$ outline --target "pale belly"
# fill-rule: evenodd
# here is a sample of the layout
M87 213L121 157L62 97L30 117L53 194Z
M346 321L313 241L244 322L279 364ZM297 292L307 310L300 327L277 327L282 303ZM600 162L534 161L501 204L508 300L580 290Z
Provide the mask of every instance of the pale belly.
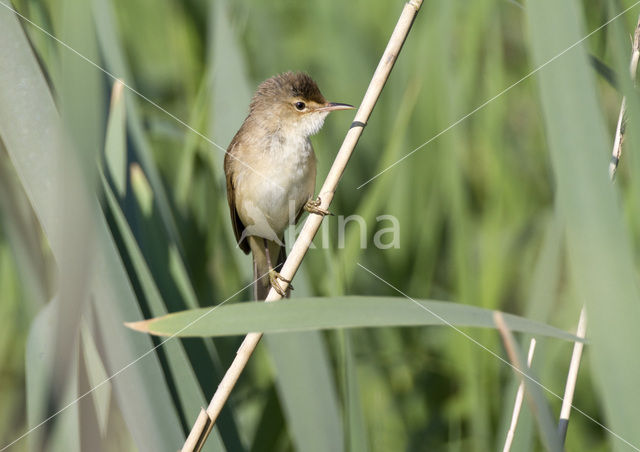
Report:
M302 148L294 151L273 153L276 157L270 159L272 165L262 165L255 169L260 171L261 175L247 169L243 173L236 181L236 193L240 192L244 195L236 198L236 208L241 219L246 228L246 235L254 235L272 240L281 239L287 226L294 223L298 214L306 202L314 195L316 170L315 156L309 142L305 141Z

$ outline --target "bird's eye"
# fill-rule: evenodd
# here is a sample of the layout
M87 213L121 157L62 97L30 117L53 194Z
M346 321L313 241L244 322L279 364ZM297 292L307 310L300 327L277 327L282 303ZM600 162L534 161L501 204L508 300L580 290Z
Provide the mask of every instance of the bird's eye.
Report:
M296 102L294 105L297 110L300 111L304 110L306 106L304 102L298 101L300 102Z

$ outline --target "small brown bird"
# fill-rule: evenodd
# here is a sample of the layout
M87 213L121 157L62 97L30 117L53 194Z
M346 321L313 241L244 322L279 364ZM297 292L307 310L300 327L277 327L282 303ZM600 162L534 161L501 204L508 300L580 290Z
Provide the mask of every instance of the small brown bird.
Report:
M311 77L303 73L286 72L266 80L258 88L252 99L247 117L228 147L224 162L231 219L238 245L246 253L253 252L254 278L254 299L259 300L265 299L272 285L281 296L288 296L280 285L279 280L289 283L278 272L286 258L284 243L284 231L291 224L295 224L304 210L314 214L325 215L330 213L319 208L320 199L313 201L316 177L316 158L309 137L320 130L329 112L355 108L347 104L327 102Z

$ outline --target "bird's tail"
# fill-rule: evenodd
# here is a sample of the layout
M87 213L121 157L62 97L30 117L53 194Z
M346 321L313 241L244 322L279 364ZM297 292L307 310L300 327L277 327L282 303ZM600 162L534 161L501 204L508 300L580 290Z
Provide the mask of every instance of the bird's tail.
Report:
M253 256L254 282L254 290L253 292L255 300L265 300L269 292L270 288L269 268L266 256L263 238L253 237L249 237ZM269 250L270 259L274 269L279 273L286 259L286 251L283 240L281 247L278 243L271 241L267 241ZM290 297L290 287L286 292L286 297Z

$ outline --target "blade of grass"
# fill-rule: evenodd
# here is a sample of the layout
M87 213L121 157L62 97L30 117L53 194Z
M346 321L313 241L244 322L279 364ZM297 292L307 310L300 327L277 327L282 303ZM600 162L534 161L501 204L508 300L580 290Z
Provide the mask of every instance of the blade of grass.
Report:
M41 230L25 192L22 188L13 168L3 143L0 139L0 223L2 232L12 249L16 266L24 288L29 292L26 305L33 315L49 300L51 294L49 270L52 266L51 257L45 245L41 243Z
M122 197L126 194L127 168L126 127L125 101L123 94L124 87L120 81L116 81L113 86L105 142L105 160L108 173L113 181L118 196Z
M166 243L162 221L154 209L154 194L141 167L134 163L131 167L131 195L138 201L129 203L127 219L104 177L102 182L110 212L114 220L114 234L120 238L121 253L130 259L134 284L138 284L143 294L140 304L145 312L150 312L151 316L162 315L172 311L200 306L183 260L174 243ZM169 368L167 378L174 391L179 413L185 425L191 421L184 417L204 404L200 399L210 389L210 381L220 373L217 351L212 345L200 340L190 342L187 348L178 341L172 341L163 348ZM119 155L126 155L126 150L117 148L127 144L118 138L124 135L125 123L121 120L118 105L124 102L124 97L114 97L116 109L112 110L110 118L113 134L107 136L105 149ZM243 448L236 423L230 411L225 410L220 427L227 447L238 451ZM219 432L216 428L214 447L223 449ZM197 378L195 387L191 386L193 376ZM138 234L135 238L131 224L136 228ZM196 368L192 367L193 362L199 363ZM115 84L114 93L119 88ZM147 253L142 253L143 246Z
M78 403L79 426L80 438L80 450L85 451L100 452L104 452L102 437L105 428L100 425L99 414L104 415L108 414L108 403L98 409L96 404L97 400L93 393L92 396L81 398ZM81 395L92 389L89 376L89 365L85 358L86 357L83 342L83 338L79 340L78 353L78 388L77 396ZM89 335L87 338L91 340ZM111 393L107 392L108 396Z
M93 388L108 378L108 375L92 337L87 323L83 322L81 326L81 352L86 368L86 376L89 388ZM91 393L97 412L97 420L102 436L106 435L111 405L112 389L110 385L104 385Z
M351 332L342 330L344 353L345 395L344 400L346 417L345 428L347 434L346 443L347 445L346 450L353 452L365 452L370 450L365 421L365 415L362 404L360 383L358 377L357 361L353 351L352 338Z
M562 277L563 252L564 248L562 223L557 215L547 220L540 250L533 269L533 273L530 286L528 290L525 317L530 319L544 322L549 319L554 304L558 303L558 295L559 287ZM518 434L514 437L513 450L525 451L532 450L533 418L528 410L523 412L519 419ZM553 360L547 359L544 346L538 346L536 351L537 361L543 365L554 366ZM507 432L509 424L509 403L503 406L500 432ZM520 379L515 373L507 393L513 393L519 385ZM502 434L498 437L500 442L504 435Z
M182 250L181 240L168 197L157 168L154 162L151 147L146 136L138 108L134 100L130 99L126 104L127 120L135 147L133 150L147 174L155 196L161 218L168 234L173 242ZM105 58L110 73L120 78L131 88L133 77L132 79L120 42L112 4L104 0L94 0L93 5L94 20L99 44Z
M338 396L327 348L322 333L315 331L303 333L290 333L282 335L267 335L264 339L275 367L275 384L285 420L294 445L299 450L321 451L329 450L338 452L344 450L344 437L342 417L338 404ZM301 295L308 293L306 287L296 287ZM308 407L315 407L311 411Z
M0 360L3 376L0 388L0 443L12 440L16 429L22 429L26 423L24 383L24 351L32 316L30 311L34 308L23 301L33 296L33 293L29 293L19 275L20 267L16 265L10 248L2 237L2 229L0 226L0 286L2 290L0 297L0 319L6 319L4 327L0 329Z
M296 449L308 451L344 451L342 422L329 360L324 347L321 334L315 331L307 333L291 333L265 336L265 340L273 358L277 377L276 386L291 435Z
M238 130L247 113L247 106L251 98L253 84L249 77L249 73L241 47L240 41L234 31L229 2L221 1L212 3L208 10L211 27L207 39L208 51L207 51L210 94L209 130L220 145L225 146L231 141L234 131ZM219 187L226 185L223 168L224 153L208 144L204 154ZM246 282L252 277L252 265L238 250L236 245L225 255L224 260L232 259L236 270ZM224 221L221 225L223 234L219 235L219 241L228 244L237 244L230 221ZM222 194L211 201L216 202L222 215L226 215L226 197Z
M410 123L410 118L414 112L421 86L419 80L415 78L408 83L399 106L397 115L391 129L391 140L385 145L380 159L379 168L384 168L397 159L397 155L402 149L403 140ZM342 251L336 260L337 265L344 270L341 273L346 285L351 285L357 265L358 258L364 251L361 242L363 231L359 223L351 224L347 230L345 221L343 225L346 231L346 236L341 236L343 243L338 242L338 246ZM369 190L364 193L354 213L360 215L366 225L374 223L374 219L380 212L382 208L381 203L389 193L395 180L391 177L379 181Z
M126 249L126 254L130 260L133 269L133 273L144 294L145 305L152 315L163 315L167 313L167 306L154 280L118 202L103 174L101 179L105 197L115 224L116 230ZM181 341L170 341L162 347L168 368L166 377L170 380L175 392L180 415L185 426L188 422L184 417L186 413L197 411L206 401L204 394ZM109 130L107 134L105 146L106 160L108 164L110 152L114 165L108 167L114 171L126 170L126 166L120 169L120 164L126 165L126 143L123 138L125 133L124 110L124 99L122 95L122 86L117 81L114 86L109 121ZM213 442L204 450L225 450L217 428L213 435ZM125 173L113 178L117 188L124 190L126 179L118 181L119 177L125 177ZM196 307L195 296L187 297L187 306ZM237 438L237 434L228 436ZM134 192L136 187L133 183Z
M43 308L32 323L29 334L26 350L26 384L28 425L36 425L49 414L49 407L50 371L55 357L54 342L56 327L55 323L57 306L57 300L53 299ZM28 438L29 450L49 450L53 452L80 452L79 407L75 405L60 415L56 420L49 425L46 432L42 429L31 433ZM71 359L69 363L69 378L64 385L57 388L60 392L58 399L61 403L73 401L77 395L77 359Z
M198 411L206 402L202 389L199 385L192 365L181 342L176 340L166 342L163 347L168 367L169 374L166 378L171 378L177 395L180 412L184 422L189 423L184 417L190 413ZM166 306L140 251L113 194L103 177L103 186L106 198L123 241L127 249L135 274L144 294L151 315L163 315L167 313ZM217 450L222 451L226 450L217 427L213 433L213 440L204 450Z
M260 419L258 422L255 434L252 440L250 452L270 452L277 449L277 444L282 441L285 424L281 408L275 386L272 385L269 389Z

